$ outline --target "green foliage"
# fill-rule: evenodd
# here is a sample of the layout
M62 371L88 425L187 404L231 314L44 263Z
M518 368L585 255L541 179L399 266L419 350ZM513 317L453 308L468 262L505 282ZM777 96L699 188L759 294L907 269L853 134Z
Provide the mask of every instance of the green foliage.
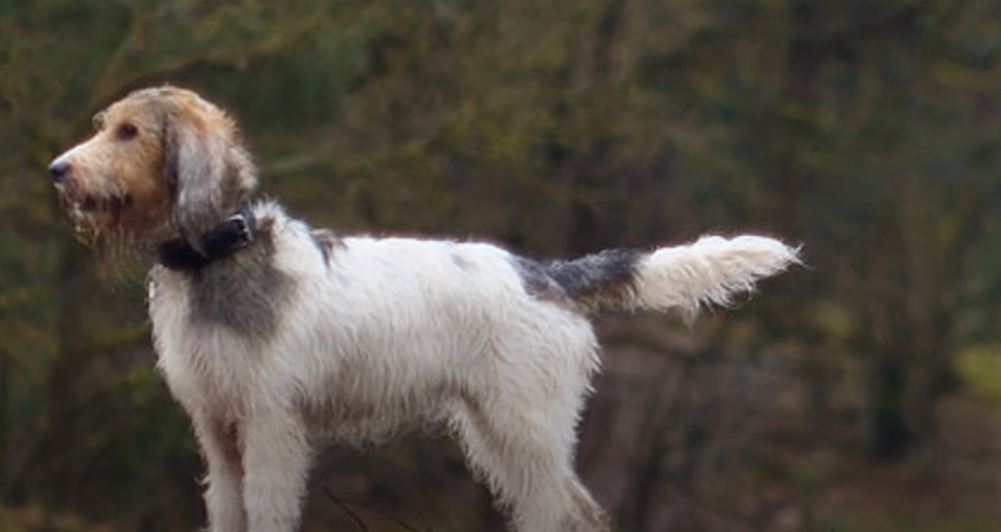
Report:
M1001 347L994 345L989 346L974 346L965 350L957 359L957 367L959 374L973 393L990 402L997 407L1001 408Z

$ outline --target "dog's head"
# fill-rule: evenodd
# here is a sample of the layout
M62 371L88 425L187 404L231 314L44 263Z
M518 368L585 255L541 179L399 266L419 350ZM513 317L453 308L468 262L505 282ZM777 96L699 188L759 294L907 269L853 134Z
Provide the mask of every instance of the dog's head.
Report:
M196 245L201 234L218 224L239 207L256 184L255 171L248 155L241 145L235 123L221 110L190 91L172 87L162 87L136 91L94 116L95 135L57 157L49 166L49 172L62 201L77 225L97 243L126 244L151 243L178 235Z

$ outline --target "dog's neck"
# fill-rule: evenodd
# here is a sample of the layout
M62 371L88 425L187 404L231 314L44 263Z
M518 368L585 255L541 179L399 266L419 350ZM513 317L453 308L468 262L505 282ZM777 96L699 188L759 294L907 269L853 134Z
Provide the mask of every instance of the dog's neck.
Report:
M257 221L249 200L235 213L221 223L199 236L197 245L193 245L183 237L172 239L158 245L158 262L169 269L177 271L199 271L212 263L230 256L247 247L254 241Z

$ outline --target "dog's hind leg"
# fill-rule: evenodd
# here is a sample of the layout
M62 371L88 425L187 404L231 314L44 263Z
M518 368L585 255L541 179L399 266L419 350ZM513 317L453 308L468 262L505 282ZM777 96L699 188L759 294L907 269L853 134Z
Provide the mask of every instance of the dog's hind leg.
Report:
M581 400L585 392L582 388L576 396L547 399L538 403L509 393L491 398L466 396L453 417L453 423L467 454L471 467L483 475L492 491L504 508L509 510L514 528L519 532L605 532L609 529L604 513L578 479L573 469L574 431ZM519 388L505 390L517 393Z

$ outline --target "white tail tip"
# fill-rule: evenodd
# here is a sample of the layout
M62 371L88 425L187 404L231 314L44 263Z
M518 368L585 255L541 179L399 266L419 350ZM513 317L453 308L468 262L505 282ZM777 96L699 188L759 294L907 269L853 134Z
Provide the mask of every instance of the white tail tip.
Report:
M753 292L757 280L783 271L791 265L800 263L799 250L772 238L747 235L730 239L714 236L706 236L689 245L658 249L639 264L635 303L641 308L656 310L680 310L687 319L694 318L702 307L710 304L731 306L735 294Z

